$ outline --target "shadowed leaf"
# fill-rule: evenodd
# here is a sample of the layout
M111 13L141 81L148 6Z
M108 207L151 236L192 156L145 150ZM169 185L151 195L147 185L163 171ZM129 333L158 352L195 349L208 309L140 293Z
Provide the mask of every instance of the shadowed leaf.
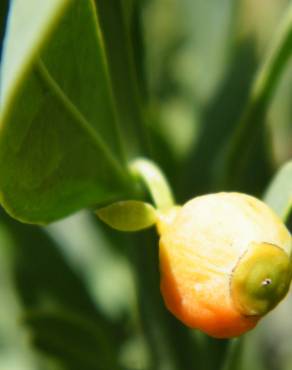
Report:
M258 72L251 90L247 104L232 136L228 144L223 148L222 155L219 161L220 172L219 177L222 181L222 185L232 189L251 191L257 178L261 182L253 191L259 193L262 191L272 173L270 146L267 140L266 113L284 70L290 60L292 53L292 6L290 3L272 43L270 51Z
M102 369L106 368L115 369L120 336L120 328L118 324L110 321L101 311L91 297L85 284L67 262L56 244L43 230L38 227L24 225L13 220L1 212L0 226L3 233L3 227L8 237L5 246L9 253L11 274L14 280L16 290L21 303L23 320L28 327L34 339L34 343L39 349L48 353L59 361L66 364L66 369L75 369L72 362L78 357L78 368L91 369ZM111 336L114 329L115 337ZM72 359L68 358L70 352Z

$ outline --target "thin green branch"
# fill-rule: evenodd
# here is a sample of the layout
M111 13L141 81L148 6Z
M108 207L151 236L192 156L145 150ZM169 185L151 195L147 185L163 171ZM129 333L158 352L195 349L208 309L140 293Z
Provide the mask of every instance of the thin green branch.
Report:
M148 190L155 204L159 210L166 210L174 206L175 204L174 198L172 192L168 183L165 177L161 171L155 163L147 159L140 158L133 161L130 165L130 169L134 175L141 178Z

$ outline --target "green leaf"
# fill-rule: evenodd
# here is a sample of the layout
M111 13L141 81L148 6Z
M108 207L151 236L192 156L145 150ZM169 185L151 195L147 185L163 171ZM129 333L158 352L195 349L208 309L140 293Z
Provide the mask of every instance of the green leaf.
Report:
M248 92L255 72L255 68L258 62L255 53L253 41L249 39L245 39L233 45L234 52L231 59L228 64L223 80L208 105L204 113L200 127L198 139L185 172L184 188L187 188L190 195L198 194L208 192L215 192L223 189L216 179L217 171L221 173L225 162L218 164L218 159L224 147L228 144L236 125L245 106L244 105L248 97Z
M147 154L148 148L148 144L144 116L142 108L141 95L139 84L139 78L141 78L141 73L135 59L135 50L133 44L136 40L132 40L131 29L135 20L133 16L138 16L134 9L139 6L131 0L95 0L97 14L100 23L104 46L106 59L108 64L110 77L112 84L112 91L114 103L119 117L119 122L123 128L122 136L127 145L127 153L132 158L141 155ZM135 37L140 32L136 28Z
M19 0L15 0L11 5L9 19L6 32L4 59L1 72L2 79L1 90L1 106L5 107L6 101L9 101L16 92L18 87L21 83L40 48L66 8L69 4L69 0L60 0L44 1L41 8L36 0L31 0L25 3Z
M26 222L46 223L65 216L79 209L114 199L126 194L130 186L116 120L107 68L104 57L103 43L93 1L87 0L58 1L54 0L24 2L16 0L12 4L6 35L1 74L3 81L1 88L0 179L1 202L7 211L16 218Z
M284 220L287 220L291 212L292 208L292 161L289 161L281 167L274 177L265 194L264 197L265 202Z
M122 231L136 231L144 229L154 225L157 219L157 214L155 208L151 205L147 203L140 201L128 200L130 201L121 201L100 209L95 212L101 220L113 228Z

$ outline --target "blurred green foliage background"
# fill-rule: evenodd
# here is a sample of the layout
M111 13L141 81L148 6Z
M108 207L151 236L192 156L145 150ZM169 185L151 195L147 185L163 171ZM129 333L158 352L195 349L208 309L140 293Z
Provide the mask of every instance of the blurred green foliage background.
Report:
M239 340L216 340L184 327L167 312L160 296L157 239L152 231L125 236L104 226L89 212L83 211L73 216L44 228L24 225L12 220L2 211L0 221L0 370L87 370L94 369L109 370L119 368L130 370L154 369L159 370L226 369L273 370L292 370L292 300L291 295L253 331ZM222 151L232 135L245 107L256 71L264 58L281 19L291 1L283 0L143 0L126 0L133 5L129 14L137 71L147 125L149 154L164 170L180 203L196 195L224 189L242 190L261 196L276 169L292 156L292 62L286 67L260 130L250 130L250 141L256 138L254 146L249 149L248 165L242 175L228 180L220 179ZM1 5L0 22L4 23L6 7ZM238 147L238 158L243 154L243 148Z

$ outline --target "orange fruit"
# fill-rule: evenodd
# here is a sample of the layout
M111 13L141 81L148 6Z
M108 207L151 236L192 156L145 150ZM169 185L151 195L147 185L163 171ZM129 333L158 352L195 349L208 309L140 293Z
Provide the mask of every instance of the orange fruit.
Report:
M189 327L198 329L216 338L228 338L238 336L253 328L261 317L278 304L288 291L291 279L291 235L283 223L266 204L255 198L241 193L218 193L196 197L181 207L175 207L166 214L160 214L157 227L160 234L160 253L161 291L167 308L180 320Z

